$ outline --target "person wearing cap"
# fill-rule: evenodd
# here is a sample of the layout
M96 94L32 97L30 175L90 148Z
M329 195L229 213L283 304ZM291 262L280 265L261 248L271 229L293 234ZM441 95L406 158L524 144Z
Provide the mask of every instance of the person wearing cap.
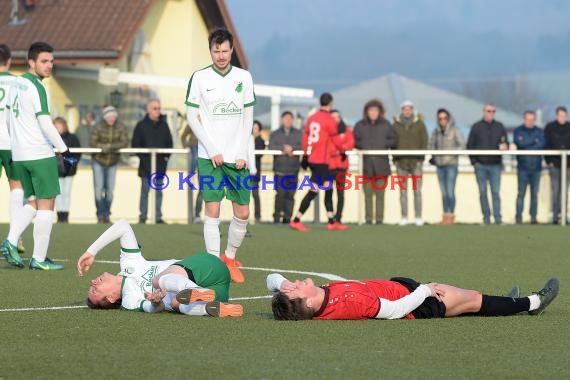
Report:
M114 106L107 106L103 108L103 121L95 126L91 133L90 142L90 146L94 148L101 148L102 152L94 154L92 162L94 185L95 199L98 223L110 223L110 212L113 195L117 166L120 159L119 149L127 147L129 143L128 131L126 127L118 121L118 113Z
M415 219L415 223L418 227L423 225L422 212L422 197L421 192L424 155L418 156L394 156L393 159L399 176L404 176L406 180L400 190L401 219L400 225L408 225L408 194L407 189L409 186L407 179L413 177L416 185L413 191L414 197ZM398 144L396 149L405 150L423 150L427 148L428 142L428 136L426 127L424 123L422 115L414 112L414 105L410 100L406 100L401 105L401 112L398 116L394 117L394 130L398 138Z

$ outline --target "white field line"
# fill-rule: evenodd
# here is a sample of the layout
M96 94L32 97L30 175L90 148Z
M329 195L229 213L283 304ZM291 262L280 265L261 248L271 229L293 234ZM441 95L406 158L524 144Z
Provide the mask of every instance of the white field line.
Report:
M271 268L249 267L242 267L242 269L257 271L281 273L290 273L320 277L332 281L337 281L346 280L342 277L337 275L326 273L313 272L290 270ZM88 307L85 305L74 305L70 306L39 307L16 308L0 309L0 312L16 312L39 311L54 311L74 309L82 309ZM270 295L266 295L262 296L239 297L230 298L230 301L239 301L252 300L267 299L273 297ZM119 261L101 260L97 260L98 263L113 264L119 264ZM54 259L54 261L69 262L67 259Z

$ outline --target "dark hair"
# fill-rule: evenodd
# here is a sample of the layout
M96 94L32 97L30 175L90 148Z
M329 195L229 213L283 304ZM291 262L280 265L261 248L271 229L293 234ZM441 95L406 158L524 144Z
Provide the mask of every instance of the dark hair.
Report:
M567 108L564 106L558 106L556 109L556 114L557 114L561 111L565 112L563 113L568 113Z
M524 110L523 116L526 116L528 114L535 116L536 116L536 112L532 110L526 110L525 112Z
M115 303L111 303L107 301L97 304L93 303L88 297L86 302L88 307L88 308L93 309L103 310L116 309L120 308L122 299L118 299Z
M284 116L289 115L294 118L294 116L292 112L288 110L284 111L281 115L281 118L286 117Z
M381 100L380 100L376 98L370 100L364 105L363 114L363 118L368 121L368 118L367 114L369 109L375 107L379 109L380 113L380 117L384 117L385 111L384 106Z
M10 49L7 45L3 44L0 44L0 65L6 65L11 57L11 53Z
M208 38L209 46L211 49L214 44L218 45L224 43L222 42L228 41L231 49L233 46L233 36L227 29L223 28L219 28L212 31Z
M331 104L333 100L333 96L330 93L326 92L320 95L320 105L323 106L327 106Z
M450 115L450 114L448 110L444 108L439 108L437 111L436 115L439 115L441 113L445 113L449 119Z
M264 129L263 128L263 127L262 123L258 120L254 120L253 123L254 126L255 124L259 125L260 130Z
M307 307L303 299L290 299L282 292L278 292L273 296L271 305L274 317L277 320L306 320L311 319L314 315L314 311Z
M53 53L53 47L47 43L43 42L33 42L28 51L28 60L31 60L36 61L40 53L44 52Z

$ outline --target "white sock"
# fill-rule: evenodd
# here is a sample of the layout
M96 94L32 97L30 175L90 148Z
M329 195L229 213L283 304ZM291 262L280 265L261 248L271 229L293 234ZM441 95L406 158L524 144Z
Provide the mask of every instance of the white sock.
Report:
M198 301L187 305L183 304L182 303L179 307L179 312L183 314L194 316L203 316L208 315L206 311L206 302L202 301Z
M220 218L212 218L205 215L204 222L203 233L207 252L214 255L218 257L220 256L220 228L219 230Z
M174 292L176 293L184 289L191 288L199 288L199 286L195 283L189 279L179 274L171 273L163 275L159 279L159 285L160 289L169 292Z
M248 220L243 220L238 218L234 216L231 221L229 226L227 247L225 253L228 258L233 259L235 258L237 249L240 247L247 232L247 228Z
M24 193L23 189L19 188L17 188L10 191L10 219L12 220L15 216L19 214L21 209L24 207Z
M173 293L167 293L165 297L164 297L162 301L164 305L165 309L165 310L173 312L174 310L172 306L172 300L175 296L175 294Z
M11 218L10 225L10 230L7 239L10 243L16 246L21 235L28 226L32 221L37 212L31 205L27 204L21 208L18 214Z
M539 308L541 303L540 298L538 295L534 294L532 295L527 297L530 301L530 306L529 311L531 311L535 310Z
M49 245L50 237L53 224L53 211L49 210L38 210L36 214L33 233L34 241L33 258L41 262L45 261Z

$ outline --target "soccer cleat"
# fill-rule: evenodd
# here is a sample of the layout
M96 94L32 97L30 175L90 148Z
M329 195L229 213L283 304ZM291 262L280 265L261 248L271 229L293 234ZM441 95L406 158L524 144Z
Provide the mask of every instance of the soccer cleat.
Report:
M408 225L408 219L406 218L402 218L399 223L400 226L404 226Z
M349 229L349 227L338 221L336 223L335 221L335 226L336 230L341 231L345 231Z
M18 241L18 243L17 247L18 253L22 253L21 254L25 253L25 248L23 244L23 240L21 237Z
M7 240L4 240L0 246L0 250L2 254L10 265L20 268L24 268L24 263L22 259L18 253L17 247L12 244Z
M176 299L179 303L184 304L189 304L198 301L205 301L207 302L214 301L215 297L215 291L210 289L187 288L182 290L176 294Z
M234 259L230 259L225 255L220 255L220 259L225 263L228 268L232 282L241 283L245 282L245 278L238 266L238 262Z
M206 305L206 311L210 316L215 317L241 317L243 314L243 306L238 304L232 304L215 301L213 302L208 302Z
M540 300L540 306L536 309L528 312L531 315L538 315L542 314L545 309L556 297L558 293L559 289L559 280L556 278L550 278L541 290L535 293L539 296Z
M232 259L228 258L225 254L221 254L220 257L220 258L223 262L227 264L229 261L231 264L232 260ZM233 259L233 263L234 262L237 267L243 267L243 263L242 262L237 260L238 259Z
M505 297L512 298L520 298L520 290L519 286L515 286L511 288L511 289L505 296Z
M302 232L309 232L310 230L310 229L306 227L303 223L299 221L300 222L291 221L289 224L290 227L295 230Z
M39 261L34 258L33 257L30 261L29 268L31 270L42 270L46 271L51 270L61 270L64 268L63 265L55 263L50 259L46 257L44 261L42 262Z
M334 223L327 223L327 225L326 229L329 231L335 231L336 229L336 224Z

